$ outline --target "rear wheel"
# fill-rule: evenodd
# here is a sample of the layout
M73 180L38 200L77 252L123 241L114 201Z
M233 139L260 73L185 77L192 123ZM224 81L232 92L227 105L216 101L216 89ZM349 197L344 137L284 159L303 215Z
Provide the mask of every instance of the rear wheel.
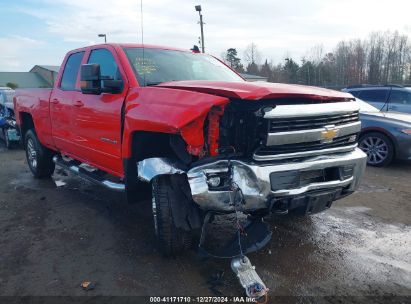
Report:
M173 215L173 206L184 206L184 202L180 201L186 198L179 192L182 190L174 185L178 184L175 179L182 178L186 178L178 175L161 175L154 178L152 182L152 207L155 233L157 237L160 251L167 256L175 256L182 253L191 247L192 235L191 231L187 231L177 227L175 223L175 215Z
M364 135L360 138L359 142L359 146L367 155L367 164L371 166L381 167L386 166L390 164L394 156L394 148L393 144L389 138L385 135L381 133L376 132L372 132Z
M54 173L55 165L52 159L53 153L48 149L41 144L37 137L36 133L32 130L28 130L25 136L25 144L26 156L29 167L34 177L39 178L48 178Z

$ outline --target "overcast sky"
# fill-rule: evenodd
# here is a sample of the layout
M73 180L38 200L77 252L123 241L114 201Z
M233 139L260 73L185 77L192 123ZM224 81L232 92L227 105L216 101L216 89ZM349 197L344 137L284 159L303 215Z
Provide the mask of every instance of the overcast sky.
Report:
M411 0L380 0L255 0L249 1L231 0L143 0L144 26L144 42L150 44L169 45L188 49L197 43L199 34L198 15L194 8L197 3L202 5L205 24L205 42L206 52L219 56L226 49L232 47L237 48L241 57L246 46L252 42L256 43L262 55L262 60L266 58L276 63L289 56L299 60L314 46L322 44L325 51L331 50L339 40L354 38L364 38L372 31L397 30L401 33L411 36ZM70 49L101 42L97 34L106 32L109 42L141 42L140 11L140 0L119 0L115 1L93 0L0 0L0 71L27 71L36 64L53 65L60 65L65 53Z

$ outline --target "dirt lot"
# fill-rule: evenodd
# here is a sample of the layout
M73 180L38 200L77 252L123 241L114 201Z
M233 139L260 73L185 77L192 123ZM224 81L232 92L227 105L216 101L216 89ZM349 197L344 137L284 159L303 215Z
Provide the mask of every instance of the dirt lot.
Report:
M214 274L224 270L223 285L217 288L223 295L242 295L242 291L230 269L228 260L200 260L194 250L177 259L165 259L158 254L155 247L149 199L138 205L128 206L120 195L92 185L73 176L64 176L61 171L54 176L54 180L62 180L67 184L58 188L53 180L36 180L32 178L25 161L24 152L20 150L8 151L0 146L0 295L157 295L214 295L206 282ZM327 212L310 217L298 219L283 218L272 220L273 238L266 248L249 256L274 296L374 296L411 295L411 164L397 164L385 169L367 168L366 177L357 193L338 202ZM85 280L97 282L94 291L83 291L78 285Z

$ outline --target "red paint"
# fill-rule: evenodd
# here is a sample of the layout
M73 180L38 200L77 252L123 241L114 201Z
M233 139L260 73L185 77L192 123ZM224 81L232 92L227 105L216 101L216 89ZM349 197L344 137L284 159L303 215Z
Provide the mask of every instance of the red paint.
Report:
M210 112L208 116L208 137L209 155L212 156L216 156L220 153L218 151L219 147L219 143L218 143L220 131L220 119L221 117L224 113L224 108L222 107L214 107Z
M142 47L136 44L101 44L71 51L66 55L53 89L29 89L17 91L15 101L17 124L22 125L22 113L27 113L32 116L37 134L42 144L53 150L63 153L120 177L124 176L123 169L123 159L131 157L132 133L142 131L180 134L187 144L188 150L192 155L201 156L208 152L212 156L217 155L219 131L219 120L224 108L231 98L252 100L275 99L286 97L302 97L317 100L343 100L352 99L351 94L317 88L294 85L240 82L190 81L172 82L153 87L140 87L122 47ZM91 50L106 48L113 54L124 82L124 91L119 94L85 95L78 90L81 85L78 74L76 91L64 91L60 89L61 76L67 59L71 54L81 51L85 52L82 64L87 63ZM204 123L208 118L209 129L207 142L209 149L205 152ZM145 45L144 48L158 48L188 52L190 51L173 48ZM124 106L123 127L121 114Z

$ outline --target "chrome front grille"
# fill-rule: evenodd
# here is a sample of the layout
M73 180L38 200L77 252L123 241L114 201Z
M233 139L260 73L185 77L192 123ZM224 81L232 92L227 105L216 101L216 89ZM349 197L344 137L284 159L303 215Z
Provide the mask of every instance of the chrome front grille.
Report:
M355 111L350 113L328 116L317 116L306 118L285 118L269 119L269 132L281 132L303 130L307 130L321 128L329 125L333 125L337 126L351 123L359 121L359 111Z
M359 105L355 102L337 102L325 105L319 104L289 105L279 105L267 112L264 117L268 122L267 138L263 144L254 151L254 159L260 161L309 156L331 153L342 152L353 150L357 146L358 134L361 129L361 125L359 117Z
M305 152L315 150L320 150L340 147L344 147L348 145L353 145L357 139L356 134L352 135L342 136L335 139L331 142L326 143L322 143L321 141L308 142L292 144L281 145L267 146L261 146L256 150L255 155L266 156L276 154L283 154L301 152Z

